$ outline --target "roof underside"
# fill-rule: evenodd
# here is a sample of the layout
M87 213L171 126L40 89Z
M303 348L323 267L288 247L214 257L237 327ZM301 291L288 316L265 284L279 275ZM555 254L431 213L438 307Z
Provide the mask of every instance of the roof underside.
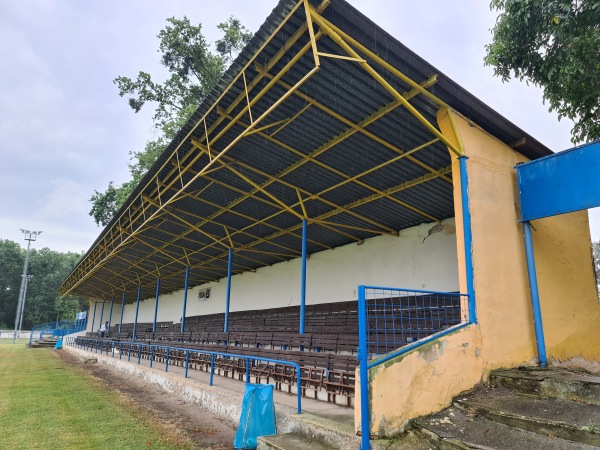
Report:
M447 146L392 93L400 94L426 121L435 126L439 107L453 107L508 144L519 141L519 150L531 159L548 154L549 150L498 115L341 0L324 3L311 2L312 14L302 2L282 0L218 85L186 124L59 290L101 300L126 291L128 302L134 301L137 288L142 286L142 298L153 296L157 277L161 278L161 294L183 288L186 265L190 267L190 287L227 276L228 248L234 248L233 273L238 273L300 257L302 219L308 219L308 253L317 252L428 222L439 221L454 215L450 155ZM349 45L385 82L376 78L344 45Z

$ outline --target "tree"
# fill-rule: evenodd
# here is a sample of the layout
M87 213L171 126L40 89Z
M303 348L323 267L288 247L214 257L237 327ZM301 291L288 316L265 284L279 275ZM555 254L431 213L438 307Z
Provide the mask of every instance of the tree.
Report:
M485 64L493 66L496 74L506 81L513 77L542 87L544 99L548 101L551 111L557 111L559 118L566 117L572 119L575 123L572 133L572 143L600 139L600 3L596 0L491 0L491 8L501 12L492 31L493 37L492 43L486 46Z
M135 80L124 76L117 77L113 81L117 86L121 97L127 96L130 107L137 113L147 103L155 104L154 125L158 137L147 142L143 151L131 151L129 167L131 179L117 187L112 181L105 192L96 191L91 198L92 206L90 214L98 225L105 226L124 203L148 170L180 129L218 81L226 68L233 60L237 54L251 39L252 35L238 20L232 17L217 26L222 33L222 38L215 42L216 52L211 51L210 45L202 34L202 24L193 25L187 17L180 19L172 18L167 19L167 26L158 34L162 65L168 70L169 76L163 83L156 82L148 72L140 71Z
M87 300L74 296L66 296L62 299L56 294L59 286L79 260L81 255L72 252L64 253L53 251L47 248L40 249L31 249L28 274L33 275L27 287L26 301L23 320L23 329L30 329L33 325L61 320L74 320L77 312L87 310L88 306ZM0 289L0 328L12 328L14 324L24 261L26 251L18 243L7 240L0 240Z

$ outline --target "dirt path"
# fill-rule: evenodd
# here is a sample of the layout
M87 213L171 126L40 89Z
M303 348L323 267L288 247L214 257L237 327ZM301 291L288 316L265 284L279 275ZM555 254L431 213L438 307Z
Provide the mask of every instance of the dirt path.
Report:
M141 381L135 376L126 374L104 364L83 364L78 356L65 351L53 351L65 363L79 368L97 380L103 385L117 392L135 409L144 411L155 420L156 425L162 433L173 437L174 441L192 441L197 448L219 450L232 449L235 432L234 425L215 416L210 412L194 404L186 403L155 387Z

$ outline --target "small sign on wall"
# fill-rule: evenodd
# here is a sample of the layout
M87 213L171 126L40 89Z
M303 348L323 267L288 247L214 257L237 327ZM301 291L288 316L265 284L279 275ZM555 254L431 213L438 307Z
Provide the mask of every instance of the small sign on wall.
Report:
M199 293L198 294L198 300L201 301L206 301L210 300L211 294L211 288L207 288L203 289L200 289Z

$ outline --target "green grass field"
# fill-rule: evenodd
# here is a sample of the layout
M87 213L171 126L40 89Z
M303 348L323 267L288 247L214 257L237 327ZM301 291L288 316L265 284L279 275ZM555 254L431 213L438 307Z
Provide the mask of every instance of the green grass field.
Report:
M163 449L193 449L193 445L161 436L159 427L154 425L151 417L130 407L115 393L102 386L82 370L64 364L54 354L52 349L30 349L26 347L26 339L13 344L11 339L0 339L0 449L140 449L144 448Z

